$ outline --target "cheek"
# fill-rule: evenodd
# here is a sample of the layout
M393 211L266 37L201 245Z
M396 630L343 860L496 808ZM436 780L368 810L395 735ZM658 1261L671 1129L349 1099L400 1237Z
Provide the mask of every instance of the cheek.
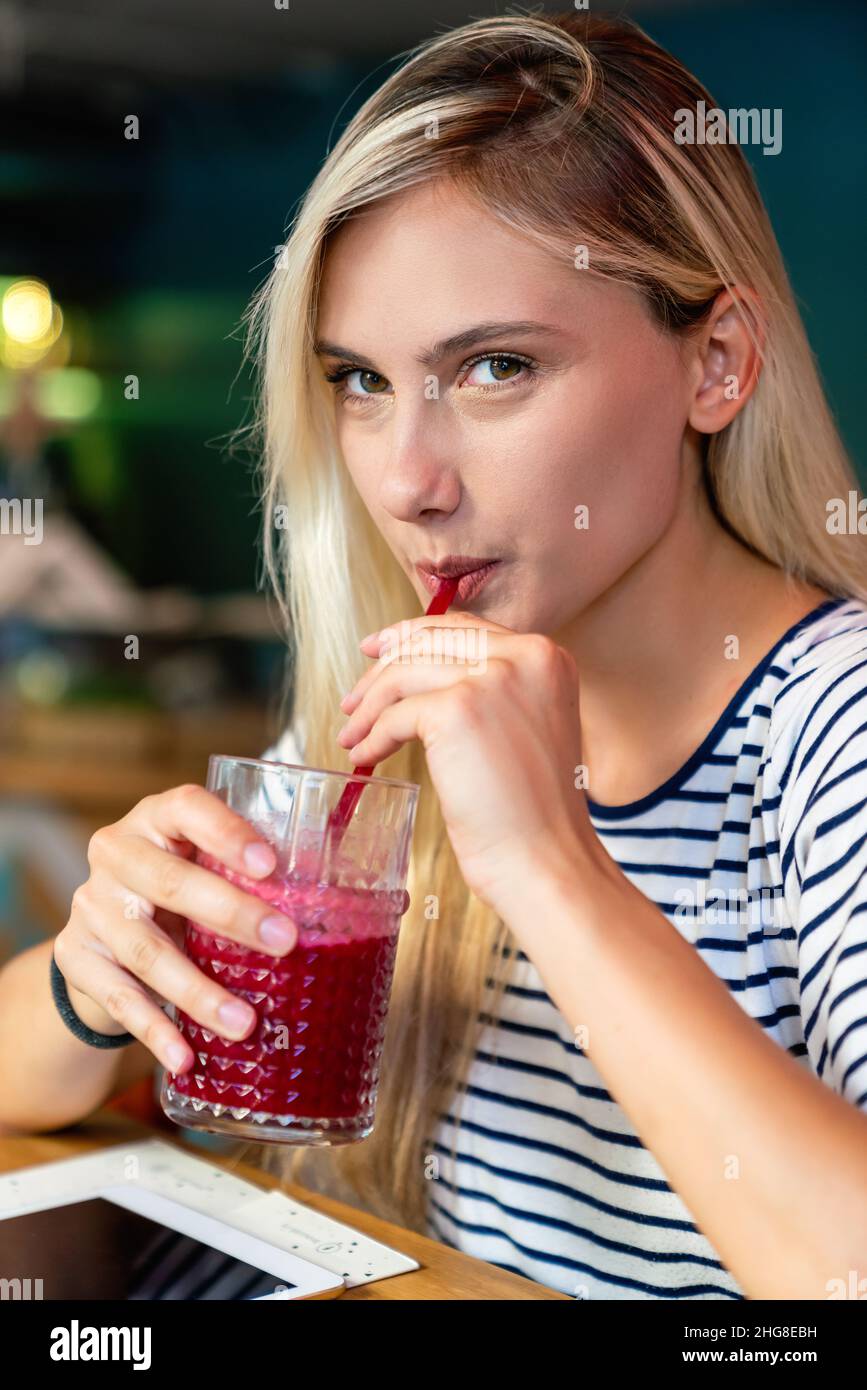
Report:
M627 522L629 512L664 512L677 494L682 443L687 414L678 397L676 384L662 379L639 381L625 390L622 382L608 379L565 392L555 407L549 397L531 428L532 446L529 456L540 460L538 477L545 484L534 493L533 505L550 513L556 510L573 517L576 504L587 505L591 520L616 517L620 524Z
M669 520L679 492L682 447L687 415L679 403L675 384L658 380L641 383L637 390L612 394L604 404L604 428L597 438L599 468L594 477L594 498L605 516L617 522L617 528L625 534L647 535Z
M544 435L537 435L536 454L544 437L543 485L533 491L532 514L541 521L537 541L552 583L570 574L581 591L582 601L591 601L611 585L663 535L677 510L681 484L681 454L686 415L677 380L665 372L631 379L629 389L623 389L624 375L613 373L569 391L567 405L547 412Z
M361 430L353 429L351 422L343 422L338 418L336 433L338 446L345 470L362 500L368 505L372 503L376 488L377 443L373 437ZM381 443L378 451L381 456Z

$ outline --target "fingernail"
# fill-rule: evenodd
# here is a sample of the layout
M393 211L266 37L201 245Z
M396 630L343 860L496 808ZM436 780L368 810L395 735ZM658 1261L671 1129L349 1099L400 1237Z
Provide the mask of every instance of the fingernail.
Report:
M169 1069L175 1074L180 1072L185 1066L190 1055L188 1050L182 1043L176 1042L169 1045L166 1051L167 1060L169 1065Z
M262 920L258 930L260 938L267 946L288 950L294 945L296 938L295 926L287 919L278 915L271 915Z
M276 857L271 846L263 842L254 842L245 846L244 857L245 866L253 873L257 875L266 875L272 873L276 865Z
M239 1000L226 1001L218 1007L218 1015L220 1022L232 1032L246 1032L255 1018L254 1011Z

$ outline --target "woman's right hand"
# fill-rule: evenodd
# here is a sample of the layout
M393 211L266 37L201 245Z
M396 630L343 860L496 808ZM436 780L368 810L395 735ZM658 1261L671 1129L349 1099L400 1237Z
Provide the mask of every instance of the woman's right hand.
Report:
M54 957L67 983L70 1002L85 1024L102 1033L132 1032L171 1073L184 1072L194 1061L193 1051L160 1005L168 1001L221 1037L240 1040L249 1035L257 1020L253 1008L200 971L183 952L184 919L258 951L282 958L297 942L297 929L289 919L274 913L273 907L191 860L199 848L248 878L264 879L275 869L275 854L250 824L203 787L189 783L143 799L124 818L95 832L87 848L91 875L74 893L69 921L54 940Z

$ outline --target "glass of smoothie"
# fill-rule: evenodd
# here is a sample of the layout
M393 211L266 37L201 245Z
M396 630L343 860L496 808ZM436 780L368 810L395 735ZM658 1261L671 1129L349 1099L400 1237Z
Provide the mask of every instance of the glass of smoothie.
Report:
M211 756L206 786L252 824L277 854L277 867L266 880L251 880L199 850L195 861L271 904L298 925L298 944L280 959L240 945L188 920L185 927L185 952L201 971L249 1003L257 1014L257 1026L243 1042L224 1039L172 1004L171 1015L196 1056L186 1074L163 1073L160 1098L163 1111L179 1125L248 1139L286 1144L333 1145L362 1140L372 1132L382 1050L400 922L408 904L406 882L418 793L415 783L253 759ZM347 786L363 782L348 820L335 832L335 811L347 802Z

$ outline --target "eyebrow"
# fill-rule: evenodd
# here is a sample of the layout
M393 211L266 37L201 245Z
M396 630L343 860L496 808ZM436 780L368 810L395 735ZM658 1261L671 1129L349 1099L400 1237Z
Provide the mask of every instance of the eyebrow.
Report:
M552 325L530 320L502 322L486 322L478 324L436 342L428 349L415 356L415 361L423 366L434 367L456 352L468 350L484 340L501 336L538 335L556 335L561 331ZM315 355L325 355L352 360L365 370L378 371L371 360L360 354L326 340L318 340L314 346Z

